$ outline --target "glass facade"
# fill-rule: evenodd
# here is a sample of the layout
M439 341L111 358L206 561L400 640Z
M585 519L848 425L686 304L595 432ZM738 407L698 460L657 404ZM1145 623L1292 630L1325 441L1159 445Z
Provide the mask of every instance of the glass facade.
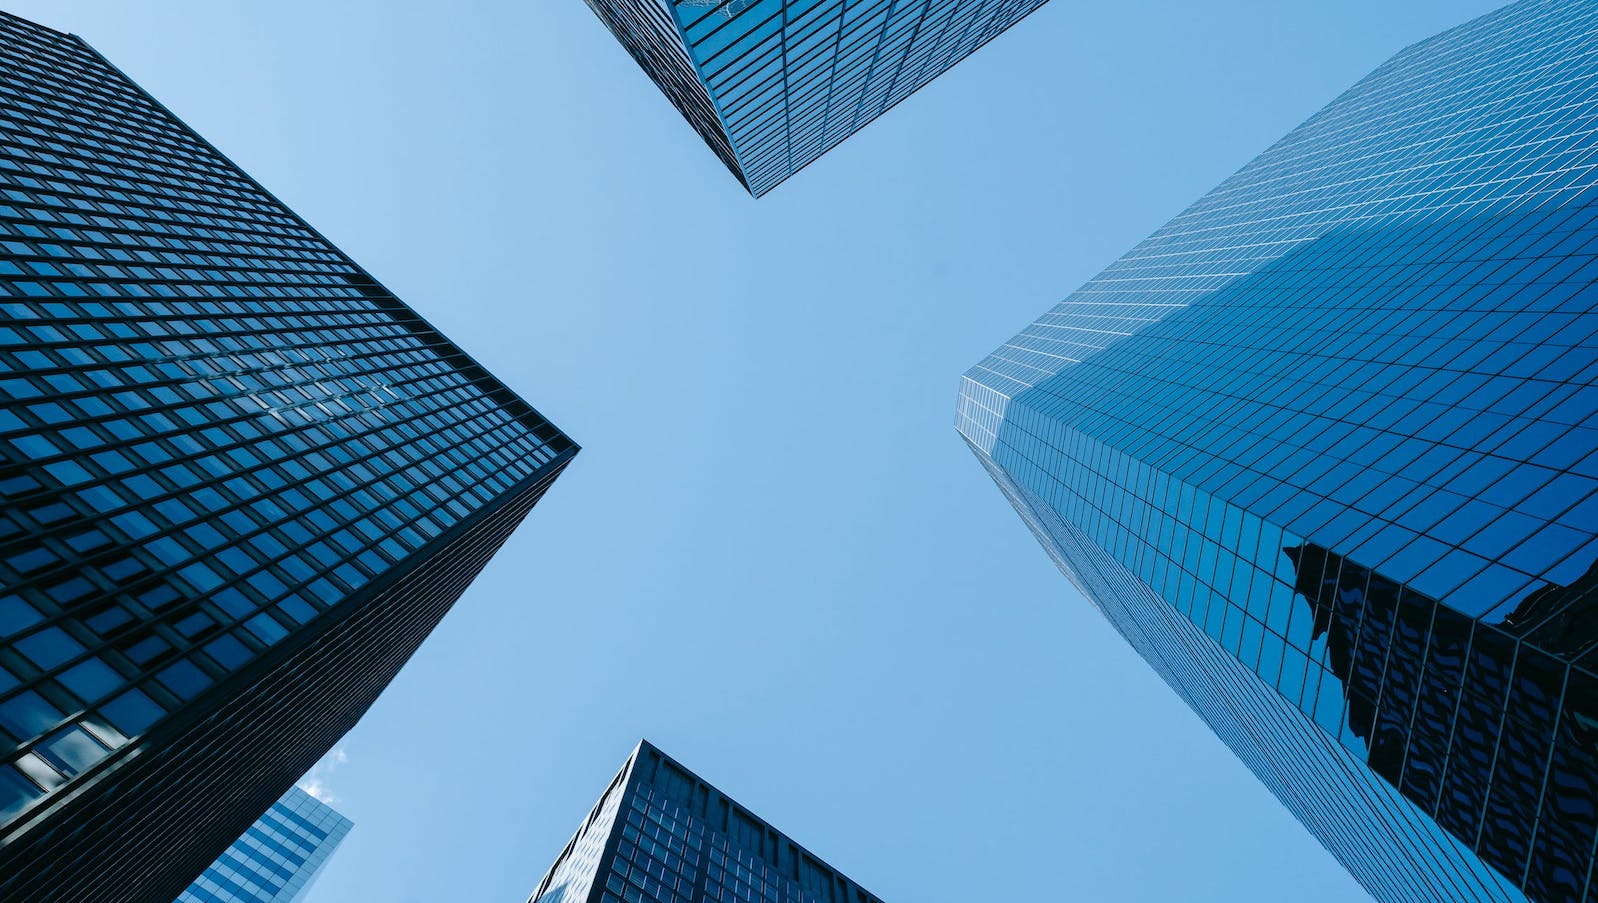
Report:
M292 903L302 899L322 867L354 825L351 820L296 786L276 802L177 898L177 903Z
M0 21L0 273L0 865L0 899L112 899L148 884L152 897L169 899L348 729L577 450L564 435L80 40L1 14ZM118 873L117 846L139 847L143 860L173 863L168 875L131 862ZM218 797L203 800L198 778L161 790L181 773L216 781ZM164 818L185 829L148 837ZM72 851L89 849L102 861L75 862ZM153 799L134 828L139 793Z
M528 903L882 903L877 898L645 741L641 742L529 899Z
M1044 0L721 0L587 0L598 15L746 188L758 198L1042 5Z
M1598 811L1598 163L1598 4L1589 0L1524 0L1403 50L973 368L962 378L956 426L1064 572L1255 772L1379 900L1591 901Z

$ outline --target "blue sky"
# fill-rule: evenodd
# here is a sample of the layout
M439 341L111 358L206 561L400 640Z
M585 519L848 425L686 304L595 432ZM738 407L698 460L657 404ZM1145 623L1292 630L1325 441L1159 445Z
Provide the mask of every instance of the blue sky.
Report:
M1498 5L1480 0L1214 0L1204 3L1056 0L758 203L749 198L579 0L286 0L258 4L152 0L8 0L6 9L83 36L585 446L582 453L319 777L356 826L309 901L523 901L638 737L646 736L892 903L1018 900L1357 901L1364 894L1057 573L952 429L957 374L1401 46Z

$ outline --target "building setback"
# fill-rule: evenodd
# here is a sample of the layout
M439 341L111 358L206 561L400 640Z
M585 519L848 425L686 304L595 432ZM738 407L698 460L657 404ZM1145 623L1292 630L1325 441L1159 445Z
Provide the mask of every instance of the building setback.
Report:
M647 742L641 741L534 891L527 903L882 903L876 897Z
M578 450L563 434L79 39L1 14L0 21L0 311L0 807L0 900L171 900L352 727Z
M1598 4L1590 0L1525 0L1404 49L964 375L956 419L960 433L1070 580L1373 895L1382 901L1593 901L1598 792L1598 162Z
M326 862L354 825L330 806L295 786L276 802L218 857L178 898L176 903L294 903L302 899Z
M1042 5L1045 0L806 0L587 0L592 9L751 194L761 196Z

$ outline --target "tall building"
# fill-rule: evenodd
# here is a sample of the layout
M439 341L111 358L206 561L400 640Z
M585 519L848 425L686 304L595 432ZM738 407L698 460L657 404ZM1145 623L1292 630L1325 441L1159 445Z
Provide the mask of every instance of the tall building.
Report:
M318 873L354 825L348 818L296 786L283 795L217 858L178 898L176 903L295 903L302 900Z
M568 438L79 39L3 15L0 19L0 291L0 816L0 900L171 900L355 723L578 450Z
M958 403L958 430L1064 572L1159 673L1376 898L1385 901L1593 901L1598 797L1598 190L1598 1L1524 0L1404 49L965 374Z
M803 0L587 0L593 10L750 193L761 196L1042 5L1045 0Z
M640 742L534 891L527 903L882 903L879 899L644 740Z

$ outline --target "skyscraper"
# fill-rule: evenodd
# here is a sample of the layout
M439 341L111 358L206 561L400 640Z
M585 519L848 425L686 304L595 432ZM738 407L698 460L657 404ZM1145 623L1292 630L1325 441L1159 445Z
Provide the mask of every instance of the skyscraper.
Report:
M351 821L326 804L295 786L280 798L216 859L178 898L176 903L293 903L302 899L316 876L353 826Z
M528 903L846 903L882 903L876 897L647 742L641 741L534 891Z
M964 375L956 426L1056 562L1111 623L1376 898L1386 901L1592 901L1598 796L1598 212L1598 4L1590 0L1525 0L1404 49Z
M1045 0L929 0L917 3L881 0L587 0L594 11L738 179L758 198L1042 5Z
M0 900L171 900L354 724L578 450L570 440L79 39L3 15L0 19L0 310L0 792Z

